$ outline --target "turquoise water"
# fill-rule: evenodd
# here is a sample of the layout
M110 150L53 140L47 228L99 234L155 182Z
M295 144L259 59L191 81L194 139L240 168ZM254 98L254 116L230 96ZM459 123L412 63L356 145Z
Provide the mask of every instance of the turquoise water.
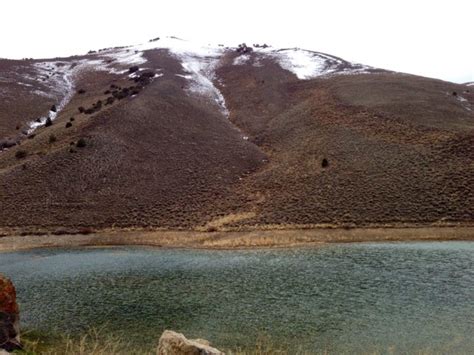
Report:
M375 350L403 353L419 351L441 353L473 353L474 346L474 242L439 242L435 243L414 243L333 245L315 249L233 251L167 250L134 247L97 249L48 249L0 254L0 271L13 279L16 285L22 313L22 327L79 334L88 328L104 326L108 331L125 335L129 341L151 348L165 328L182 332L189 336L209 339L214 344L223 348L254 346L258 338L267 337L281 346L317 352L322 349L336 353L364 353Z

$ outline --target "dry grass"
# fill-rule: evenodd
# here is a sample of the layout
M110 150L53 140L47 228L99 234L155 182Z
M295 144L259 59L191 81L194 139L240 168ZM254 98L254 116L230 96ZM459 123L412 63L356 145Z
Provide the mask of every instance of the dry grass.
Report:
M121 338L107 334L103 329L91 329L86 334L79 338L73 338L69 336L61 336L54 338L42 335L25 333L22 340L25 349L18 354L38 355L109 355L113 354L120 355L139 355L156 354L153 350L148 351L138 350Z
M248 248L293 247L318 246L328 243L347 243L360 242L421 241L474 240L474 226L456 226L458 227L388 228L356 228L352 229L332 228L281 230L259 230L216 232L170 231L159 230L155 231L137 230L107 230L90 234L62 235L26 235L22 236L6 233L0 239L0 251L10 251L35 248L62 247L110 246L133 245L173 248L233 249Z
M150 349L141 349L128 343L122 338L109 335L103 330L91 329L86 334L79 338L73 338L69 336L63 336L52 338L48 335L43 335L26 332L23 338L24 349L15 353L29 355L142 355L149 355L156 354L157 345ZM343 352L337 352L325 349L310 351L281 346L277 346L270 338L264 337L259 337L253 348L220 349L229 355L315 355L344 354L351 354L350 350ZM451 344L447 344L445 349L436 351L429 348L421 349L411 353L415 355L428 355L449 353L452 351ZM396 354L401 352L394 346L384 349L380 349L376 347L372 349L367 349L366 355Z

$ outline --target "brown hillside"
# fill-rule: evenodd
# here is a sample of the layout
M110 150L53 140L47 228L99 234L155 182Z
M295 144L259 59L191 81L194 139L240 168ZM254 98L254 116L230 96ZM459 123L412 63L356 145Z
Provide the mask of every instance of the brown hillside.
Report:
M324 225L427 224L446 222L474 223L474 94L466 91L466 86L408 75L373 70L370 74L324 76L309 80L300 80L270 57L253 52L245 65L235 65L236 52L229 50L220 58L213 81L224 97L230 114L227 118L216 102L190 90L186 72L179 60L166 49L148 51L142 69L157 75L148 83L134 82L125 67L116 64L116 73L82 70L76 77L75 94L50 126L38 128L30 140L16 130L16 125L26 125L32 118L44 115L56 100L43 100L15 83L0 81L0 140L20 136L21 143L0 153L0 227L55 230L59 228L153 227L195 229L210 229L252 227L265 228ZM31 69L29 62L0 61L0 78L13 77ZM105 105L110 96L129 87L138 91ZM97 107L98 99L102 102L92 114L79 113L78 107Z

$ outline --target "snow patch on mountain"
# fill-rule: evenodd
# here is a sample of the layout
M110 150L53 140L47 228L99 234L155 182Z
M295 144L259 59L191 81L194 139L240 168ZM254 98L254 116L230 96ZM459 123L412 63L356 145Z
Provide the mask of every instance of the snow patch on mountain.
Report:
M41 85L45 86L47 90L43 91L36 89L32 93L60 101L56 105L56 111L50 111L47 116L43 116L28 124L28 134L30 134L39 127L45 125L49 117L53 122L59 113L69 102L72 98L75 92L75 79L82 71L89 70L109 71L109 69L102 60L95 60L85 59L74 62L58 61L46 61L33 64L37 74L34 79L42 78ZM32 76L26 76L26 79L32 80Z
M289 50L283 50L271 54L271 56L277 60L282 68L292 72L300 79L304 80L331 73L335 70L328 66L326 58L307 51L296 49L291 49Z
M339 58L321 53L295 48L275 50L261 49L256 50L276 60L282 68L295 74L301 80L313 79L318 77L336 74L356 74L367 73L371 67L359 64L347 62Z
M179 60L185 73L185 77L189 82L188 90L193 93L206 97L215 102L220 108L224 115L228 116L229 114L225 104L225 100L221 92L213 83L216 79L215 72L219 65L220 59L225 50L224 48L207 45L202 45L172 37L166 37L155 42L151 42L134 47L137 50L145 51L152 49L164 49L169 51L169 53Z
M247 63L250 59L250 55L246 54L236 57L233 61L233 65L242 65Z

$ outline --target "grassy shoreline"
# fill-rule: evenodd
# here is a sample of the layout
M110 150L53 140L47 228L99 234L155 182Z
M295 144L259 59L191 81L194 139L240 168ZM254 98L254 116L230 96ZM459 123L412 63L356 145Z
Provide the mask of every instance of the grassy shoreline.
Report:
M222 249L312 247L332 243L388 242L409 241L474 241L474 226L455 226L443 227L432 226L428 227L399 227L349 228L324 228L302 229L207 232L191 231L106 230L89 234L37 235L20 235L13 233L0 237L0 252L40 248L58 247L62 248L75 247L99 247L132 245L165 248Z

